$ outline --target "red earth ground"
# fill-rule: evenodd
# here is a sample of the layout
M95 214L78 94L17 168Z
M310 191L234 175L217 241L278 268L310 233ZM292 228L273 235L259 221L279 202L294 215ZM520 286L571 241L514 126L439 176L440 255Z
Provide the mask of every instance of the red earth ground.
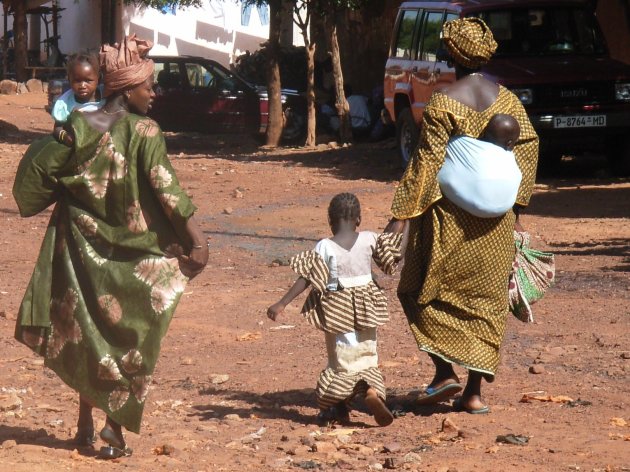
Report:
M211 243L211 260L205 271L188 286L163 344L140 435L126 434L134 456L111 463L96 458L98 449L76 449L71 440L76 430L78 397L22 345L13 340L15 316L35 262L50 210L26 220L20 217L10 191L16 167L29 142L49 132L53 123L44 111L45 95L0 96L0 459L0 469L16 471L97 470L241 471L252 470L379 470L383 468L424 471L630 471L630 180L610 179L599 157L565 163L565 178L541 180L523 220L535 247L556 253L557 283L535 307L535 323L526 325L510 316L497 382L484 386L484 397L492 409L488 416L454 413L447 402L431 407L414 407L413 398L432 376L429 358L417 350L395 295L396 277L385 278L392 321L380 330L380 363L386 379L390 405L401 413L391 426L380 429L358 401L349 427L331 429L317 426L313 386L326 358L322 334L305 323L298 313L303 297L295 301L278 323L265 318L266 307L277 300L295 279L286 262L291 255L312 247L317 240L329 235L325 211L330 197L341 191L355 192L363 203L363 228L382 230L388 219L388 208L400 173L391 141L337 148L325 145L309 152L295 147L262 152L254 139L238 136L167 135L170 155L179 177L199 208L198 217ZM498 443L497 436L512 434L530 437L526 446ZM98 425L103 425L103 414L96 414ZM539 397L523 403L523 396Z

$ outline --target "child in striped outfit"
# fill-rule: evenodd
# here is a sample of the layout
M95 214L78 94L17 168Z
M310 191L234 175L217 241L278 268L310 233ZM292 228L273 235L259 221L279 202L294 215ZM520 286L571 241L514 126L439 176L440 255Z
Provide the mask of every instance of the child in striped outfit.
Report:
M388 321L387 302L385 295L372 278L371 264L372 260L387 274L392 274L402 253L403 234L386 233L379 235L370 231L356 231L361 221L360 204L355 194L343 193L333 197L328 209L328 218L333 236L318 242L314 250L302 252L291 259L290 266L300 276L282 299L270 307L267 312L269 319L276 320L290 302L311 285L312 289L302 309L302 313L308 322L324 332L328 357L328 365L321 373L317 382L316 393L320 410L320 420L325 423L338 422L349 423L349 402L357 395L363 396L366 405L380 426L392 424L393 416L385 404L386 394L382 375L378 367L376 328Z

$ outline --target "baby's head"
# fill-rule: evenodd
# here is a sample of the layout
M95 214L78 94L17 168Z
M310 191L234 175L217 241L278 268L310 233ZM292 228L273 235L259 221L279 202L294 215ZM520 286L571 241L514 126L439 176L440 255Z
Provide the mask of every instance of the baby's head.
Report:
M501 147L508 151L512 151L518 139L520 134L520 126L517 120L510 115L504 114L494 114L478 139L489 142Z
M92 101L95 99L95 93L98 86L100 69L98 58L95 54L85 53L80 53L70 56L67 62L67 69L68 79L77 101L81 103Z
M332 198L328 208L328 217L329 223L334 235L339 230L343 222L354 224L355 228L360 225L361 217L361 210L358 198L353 193L341 193Z

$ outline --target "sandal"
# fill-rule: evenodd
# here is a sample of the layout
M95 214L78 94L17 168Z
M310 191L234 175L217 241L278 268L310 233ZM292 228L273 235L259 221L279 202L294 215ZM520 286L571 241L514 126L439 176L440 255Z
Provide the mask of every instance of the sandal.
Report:
M324 410L321 410L317 417L318 423L322 426L330 427L335 424L347 424L350 422L349 411L348 407L343 401L338 404L330 407Z
M123 440L122 443L115 433L107 424L100 432L100 438L110 445L108 446L101 447L99 455L100 458L108 460L115 459L122 457L128 457L132 455L133 451L131 448L127 447Z
M464 407L463 404L462 397L458 397L460 398L455 399L452 406L454 412L465 412L471 414L487 414L490 412L490 408L487 406L483 406L482 408L474 409L469 409Z
M423 394L419 395L416 400L416 404L421 405L425 405L434 404L448 400L463 389L463 386L457 382L452 383L448 383L440 387L436 388L430 386L426 388Z

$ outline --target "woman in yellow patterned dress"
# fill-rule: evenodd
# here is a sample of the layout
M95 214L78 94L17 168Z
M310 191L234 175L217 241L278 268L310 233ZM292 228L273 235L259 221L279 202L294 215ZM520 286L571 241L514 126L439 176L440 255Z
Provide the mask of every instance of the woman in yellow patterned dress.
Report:
M468 369L468 379L461 398L453 405L456 410L472 413L486 413L490 410L481 397L481 382L483 378L492 383L499 361L499 349L504 336L508 306L508 278L514 256L513 231L518 224L518 210L528 204L534 185L538 154L538 138L519 99L507 89L484 78L477 70L492 56L497 46L488 27L476 17L445 22L442 37L456 70L457 81L434 92L424 112L420 141L396 191L392 205L393 217L385 231L402 231L403 220L410 220L410 234L398 291L398 295L419 348L429 354L435 365L435 375L424 393L417 400L421 405L445 401L463 389L452 367L453 362ZM477 138L492 116L498 113L511 115L519 122L521 133L514 152L522 177L514 210L496 218L479 218L467 212L442 196L436 177L444 161L445 149L450 137L458 134Z
M45 364L81 396L75 443L90 447L95 441L92 407L97 407L107 413L106 423L99 436L110 446L101 449L101 456L109 459L132 454L123 437L122 427L137 433L140 429L143 410L163 338L188 279L201 272L208 260L208 248L194 218L195 207L180 185L167 156L164 139L158 124L145 117L153 98L153 62L145 57L152 44L131 36L115 46L103 45L100 58L104 76L106 105L91 113L72 112L64 132L72 135L72 148L59 143L51 136L33 142L20 164L13 190L22 216L31 216L56 203L35 268L21 306L16 328L16 338L44 357Z

